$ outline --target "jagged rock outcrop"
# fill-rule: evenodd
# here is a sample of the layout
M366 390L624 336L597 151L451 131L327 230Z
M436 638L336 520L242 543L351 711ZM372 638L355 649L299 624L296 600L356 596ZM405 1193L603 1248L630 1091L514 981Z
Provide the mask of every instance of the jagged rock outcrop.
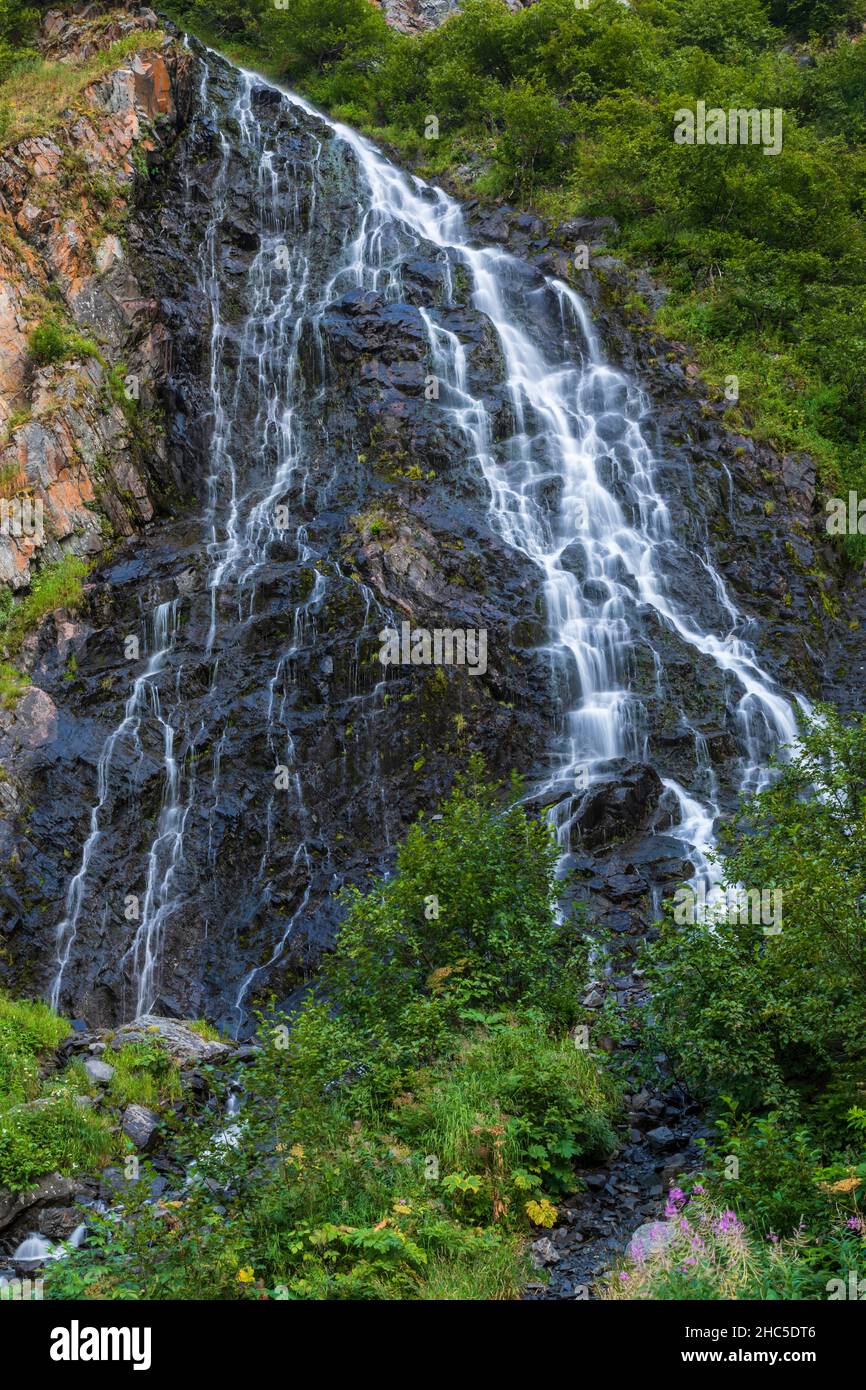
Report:
M146 8L103 14L92 4L76 16L47 13L41 45L45 58L80 64L95 54L111 55L112 45L140 34L141 46L117 55L117 66L83 85L73 107L60 115L49 131L6 146L0 158L0 494L7 503L7 522L0 530L0 581L16 590L27 587L37 566L71 553L93 558L118 536L129 535L151 519L167 489L166 450L157 410L157 394L167 372L169 344L156 301L141 292L130 247L130 224L140 191L171 145L188 102L189 56L161 32L155 14ZM31 351L30 334L46 323L56 330L40 355Z

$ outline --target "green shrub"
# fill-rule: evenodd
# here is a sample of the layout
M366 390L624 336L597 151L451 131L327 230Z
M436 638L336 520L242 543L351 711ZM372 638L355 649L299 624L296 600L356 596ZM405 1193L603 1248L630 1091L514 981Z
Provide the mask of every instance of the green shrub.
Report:
M68 554L54 564L45 566L37 574L28 593L7 608L5 617L0 618L0 650L8 656L18 651L25 637L48 613L61 608L74 609L82 599L83 581L89 569L88 562L75 555ZM5 663L6 680L10 695L15 695L14 669Z
M41 1001L13 1000L0 991L0 1186L16 1191L26 1188L50 1171L77 1172L98 1165L115 1152L116 1143L107 1120L78 1105L74 1096L82 1087L82 1076L73 1070L41 1080L41 1070L60 1042L69 1035L69 1024Z
M706 1098L727 1094L748 1111L775 1107L791 1117L810 1107L813 1119L831 1134L852 1104L862 1103L866 1073L866 715L845 720L827 708L803 725L800 746L773 784L745 807L744 816L724 835L726 882L782 892L782 931L768 936L759 922L711 921L679 924L669 918L650 954L659 1038L673 1060L678 1074Z
M73 1090L59 1090L24 1106L0 1111L0 1185L15 1191L26 1189L48 1172L77 1173L99 1167L117 1152L117 1143L108 1118L78 1104Z
M47 317L31 331L28 340L28 350L31 358L37 365L49 365L77 358L95 357L101 359L101 354L97 344L92 340L81 335L76 330L54 318Z
M0 661L0 704L4 709L13 710L29 684L28 678L9 663ZM2 613L0 613L0 631L2 631L3 622Z
M180 1070L171 1057L157 1041L141 1043L129 1043L111 1054L110 1061L115 1070L108 1087L111 1099L120 1107L133 1103L151 1107L160 1107L181 1096Z

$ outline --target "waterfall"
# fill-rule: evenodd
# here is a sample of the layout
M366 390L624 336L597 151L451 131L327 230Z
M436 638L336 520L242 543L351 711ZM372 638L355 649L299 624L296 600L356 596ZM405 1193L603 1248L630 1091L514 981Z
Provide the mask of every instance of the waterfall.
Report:
M501 359L508 425L494 427L488 402L473 388L466 346L448 318L448 304L421 307L429 368L439 387L431 406L455 432L477 477L486 485L490 528L536 572L549 628L545 649L558 731L550 749L539 749L535 793L550 806L564 866L583 795L621 760L646 761L649 737L645 696L632 676L635 644L649 619L717 668L728 685L739 751L739 789L750 792L766 784L769 754L796 741L796 703L763 671L738 611L701 538L676 534L647 435L650 405L637 385L607 363L589 314L574 289L525 265L504 250L475 245L459 205L442 191L400 171L363 138L254 74L237 68L229 134L211 91L211 57L203 59L195 120L211 131L219 157L196 269L206 307L208 461L200 536L207 553L208 627L198 640L184 632L184 598L160 599L145 622L145 667L133 680L121 720L102 746L89 828L58 926L51 1003L60 1006L85 907L98 911L95 857L105 853L111 807L121 793L138 805L139 789L117 766L121 749L132 767L145 758L142 730L161 751L162 797L140 861L145 895L123 960L137 1015L149 1011L159 993L166 926L183 905L203 897L213 868L224 759L231 735L227 721L209 742L186 706L188 673L203 665L215 694L233 650L225 638L253 621L258 588L285 554L314 577L291 611L292 637L274 651L270 677L261 692L262 739L280 774L265 811L264 843L247 914L270 913L273 830L288 797L294 818L291 866L299 885L262 958L240 962L234 1008L240 1028L251 989L280 960L309 903L316 872L336 879L317 841L316 811L291 709L295 662L333 584L354 583L368 623L394 622L387 605L311 541L311 518L340 480L312 488L313 459L330 444L322 425L329 379L321 325L330 305L351 291L376 292L395 304L402 300L402 264L413 252L438 258L452 305L457 270L469 280L472 304L489 328ZM237 157L256 170L256 250L246 274L243 322L230 333L221 276L219 233ZM717 810L710 774L701 795L667 775L662 781L678 817L671 831L710 890L718 874L708 857ZM681 557L698 550L713 627L700 624L669 583ZM337 238L327 214L336 168L346 172L342 196L349 205L347 230ZM274 120L261 118L262 93L290 133L302 125L313 152L302 158L295 137L274 141ZM382 707L384 681L365 689L358 675L357 720L374 721ZM196 818L208 825L206 862L192 863L185 839ZM694 729L696 761L709 769L701 733ZM195 774L204 748L210 756L210 777ZM383 796L380 843L391 844ZM655 650L657 681L664 664Z
M797 742L796 704L809 711L805 697L788 698L764 671L743 632L749 624L738 612L708 554L703 562L724 628L703 632L670 594L664 580L688 540L673 535L668 508L656 482L656 463L640 424L650 413L645 394L605 361L587 310L574 290L556 278L528 281L519 262L502 249L474 247L459 205L441 190L404 174L352 129L323 117L299 97L286 91L284 100L321 120L352 150L366 181L368 197L347 270L359 286L399 293L399 277L386 249L406 235L444 250L471 273L474 305L492 324L502 351L514 424L511 438L493 448L487 409L468 389L466 352L458 337L425 313L432 370L443 382L442 407L453 416L489 486L491 519L497 532L539 567L550 630L550 657L562 695L565 733L542 793L555 786L586 791L607 763L645 755L645 732L639 695L627 687L626 670L639 608L647 605L693 649L711 659L737 683L736 714L742 745L740 791L756 791L767 785L769 754ZM713 889L718 873L706 858L717 808L704 806L671 778L663 783L676 800L681 820L669 833L681 840L706 888ZM600 472L614 445L625 502L618 499ZM569 797L557 817L558 839L565 855L572 812L581 798ZM577 542L583 550L584 579L562 564L563 554ZM543 504L543 486L553 477L562 489L556 513ZM554 313L562 327L558 342L545 337L542 325Z

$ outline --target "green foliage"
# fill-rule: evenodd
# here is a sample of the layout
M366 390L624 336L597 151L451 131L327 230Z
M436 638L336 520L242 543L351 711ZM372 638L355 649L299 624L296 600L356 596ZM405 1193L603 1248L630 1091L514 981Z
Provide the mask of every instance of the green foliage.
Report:
M774 23L801 36L812 34L826 34L844 26L857 24L866 17L866 0L770 0L770 13Z
M28 339L28 349L31 359L38 365L49 365L77 358L96 357L102 359L96 342L79 334L74 328L52 317L47 317L32 330Z
M746 806L744 817L726 835L725 877L728 884L783 892L782 932L765 936L762 924L735 920L678 924L670 919L650 953L660 1034L680 1075L705 1096L727 1094L750 1111L773 1106L792 1116L810 1107L815 1123L830 1129L863 1095L866 1067L866 715L844 721L828 708L804 723L800 744L773 784Z
M31 1099L38 1092L38 1061L44 1055L53 1051L69 1033L69 1024L40 1001L14 1000L0 991L0 1105Z
M27 677L13 666L7 662L0 661L0 706L7 710L13 710L28 687L29 683ZM4 620L2 612L0 612L0 631Z
M324 962L321 978L324 993L339 1002L341 1015L372 1040L414 1048L418 1027L440 1028L458 1020L462 1010L508 1005L540 1011L562 1026L573 1020L575 984L585 953L572 923L557 923L554 911L558 890L554 874L557 851L548 827L529 818L515 800L501 810L497 804L498 789L484 784L481 760L474 758L441 808L439 818L414 824L397 853L397 873L365 894L350 890L343 896L347 910L336 952Z
M546 86L519 79L502 95L500 107L504 129L496 145L496 158L510 187L530 195L541 177L552 178L563 171L568 153L566 141L573 131L573 118Z
M112 1051L110 1061L115 1070L109 1085L109 1095L120 1108L132 1102L153 1108L164 1105L181 1094L181 1088L179 1068L162 1046L155 1040L142 1043L129 1043L116 1052Z
M744 1220L765 1239L772 1233L778 1236L790 1236L803 1225L813 1228L832 1215L838 1203L818 1183L823 1161L820 1149L806 1127L788 1127L775 1111L765 1116L740 1115L734 1106L728 1104L727 1111L716 1118L717 1135L710 1150L707 1180L728 1202Z
M48 1172L75 1173L99 1167L116 1153L117 1145L108 1118L78 1104L72 1091L59 1087L54 1093L18 1107L0 1111L0 1186L16 1191L26 1189Z
M475 759L433 819L416 823L400 848L395 875L344 897L347 915L322 975L322 998L310 997L293 1019L262 1018L260 1055L245 1071L245 1096L232 1143L196 1119L177 1139L195 1177L191 1190L159 1220L137 1191L128 1196L129 1221L103 1223L95 1245L50 1270L51 1296L224 1298L353 1299L515 1299L529 1273L523 1245L529 1222L556 1219L550 1197L574 1187L576 1163L602 1158L614 1148L615 1090L601 1078L595 1057L576 1047L565 1032L584 981L574 925L556 922L555 854L547 831L513 802L502 803Z
M40 1071L60 1042L69 1034L69 1023L40 1001L13 1000L0 992L0 1186L16 1191L27 1188L49 1171L76 1172L106 1161L116 1147L107 1120L78 1105L75 1098L77 1087L74 1073L57 1080L42 1081Z
M0 651L12 656L19 649L24 638L48 613L60 608L74 608L81 600L84 580L89 568L87 561L75 555L67 555L54 564L43 567L36 576L28 593L22 598L15 600L0 618ZM6 665L4 670L13 674L7 677L7 689L14 694L13 668Z
M0 81L4 80L17 63L33 55L32 42L35 36L39 12L35 6L24 3L20 0L0 0Z

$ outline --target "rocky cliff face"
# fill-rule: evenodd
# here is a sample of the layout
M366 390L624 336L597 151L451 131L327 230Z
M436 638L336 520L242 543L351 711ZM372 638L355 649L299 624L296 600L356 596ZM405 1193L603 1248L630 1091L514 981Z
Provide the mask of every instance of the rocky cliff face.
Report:
M514 431L496 334L472 301L462 265L424 240L389 231L376 288L360 288L338 268L363 230L365 193L358 168L324 123L199 49L158 33L150 12L102 13L94 5L72 20L49 14L43 43L55 54L79 58L133 32L133 46L50 131L5 150L0 166L0 322L8 350L0 406L9 436L0 463L17 488L44 502L45 535L0 537L1 578L23 592L38 566L69 551L97 559L77 614L54 613L27 639L19 662L32 684L13 708L0 713L0 854L9 867L0 895L2 979L22 994L49 989L63 966L57 1002L101 1027L135 1014L143 976L157 1012L201 1013L243 1031L253 1005L273 994L284 1001L310 973L338 915L333 891L392 863L393 845L419 811L431 811L471 747L482 750L493 773L540 773L562 728L546 644L545 608L538 568L490 524L488 487L451 416L430 407L429 318L463 347L469 389L484 402L497 445ZM854 702L861 669L853 644L859 588L843 618L838 567L821 534L810 465L726 434L678 347L627 328L619 306L621 275L597 245L591 271L576 276L611 354L650 391L663 487L680 536L695 537L666 575L671 590L708 630L727 621L703 559L711 554L752 625L750 638L781 685ZM661 778L667 775L732 805L740 750L726 676L649 609L640 613L628 678L646 706L644 755L593 788L575 823L572 863L601 920L629 941L644 927L653 896L688 873ZM600 229L566 225L555 234L526 213L469 207L478 241L508 247L520 258L515 275L538 292L542 270L571 279L570 248ZM405 620L416 626L487 631L488 669L417 667L382 673L379 630ZM40 367L27 352L31 327L53 312L97 349Z
M41 503L44 525L31 530L12 526L0 538L0 580L18 590L30 584L32 568L69 552L91 557L151 519L171 485L156 396L168 368L169 346L156 301L143 293L137 277L135 210L143 184L156 173L181 124L190 99L185 80L190 63L175 41L164 38L151 11L100 16L92 5L82 18L65 19L58 11L47 14L41 45L44 57L76 64L130 36L140 34L140 41L114 71L83 87L73 107L46 133L12 144L0 157L0 432L0 469L4 497ZM45 320L59 325L67 340L77 336L93 350L79 351L73 342L63 360L43 365L28 352L28 335Z

